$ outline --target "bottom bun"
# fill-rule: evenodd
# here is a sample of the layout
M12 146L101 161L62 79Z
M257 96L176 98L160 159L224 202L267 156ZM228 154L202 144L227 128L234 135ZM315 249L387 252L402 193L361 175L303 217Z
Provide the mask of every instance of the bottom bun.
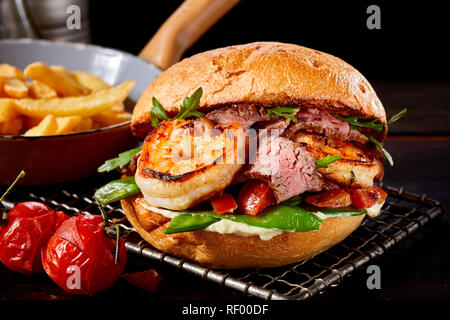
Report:
M173 234L164 234L163 230L169 226L170 219L159 214L146 209L136 200L143 196L137 196L120 201L128 220L144 240L159 250L176 256L195 261L205 266L227 269L248 268L263 268L276 267L300 261L311 257L330 248L344 239L359 226L365 215L341 218L331 218L323 221L320 230L312 232L285 232L268 240L262 240L257 236L242 236L234 234L222 234L215 232L200 230L189 232Z

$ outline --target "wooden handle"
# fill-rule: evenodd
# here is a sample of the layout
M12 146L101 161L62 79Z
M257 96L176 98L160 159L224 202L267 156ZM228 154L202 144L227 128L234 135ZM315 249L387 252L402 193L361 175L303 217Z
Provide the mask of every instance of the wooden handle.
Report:
M139 54L140 57L152 63L163 70L167 68L178 61L186 50L191 46L214 24L235 5L240 1L238 0L185 0L182 4L164 23Z

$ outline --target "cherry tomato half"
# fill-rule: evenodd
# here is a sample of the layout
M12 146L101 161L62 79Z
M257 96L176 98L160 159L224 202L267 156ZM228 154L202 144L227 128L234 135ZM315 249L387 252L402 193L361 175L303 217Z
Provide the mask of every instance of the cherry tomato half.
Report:
M319 207L330 208L337 208L349 206L351 205L351 198L349 193L342 189L338 188L337 189L327 190L329 191L322 192L318 194L306 197L305 200L306 203Z
M246 214L254 216L263 210L274 202L274 196L272 191L268 185L264 182L259 180L248 180L243 186L239 193L237 201L239 210Z
M364 209L369 208L377 204L377 203L381 203L385 201L387 194L384 190L376 186L371 186L366 188L356 189L350 189L352 201L353 206L358 209Z

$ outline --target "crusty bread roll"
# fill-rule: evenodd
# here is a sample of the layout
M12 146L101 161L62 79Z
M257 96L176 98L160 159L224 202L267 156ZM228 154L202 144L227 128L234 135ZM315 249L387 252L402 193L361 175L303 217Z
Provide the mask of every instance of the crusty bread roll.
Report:
M262 240L257 236L243 236L232 234L222 234L215 232L200 230L189 232L173 234L164 234L163 230L169 226L170 219L144 208L138 199L143 197L140 195L120 201L129 222L138 232L142 238L159 250L176 256L195 261L203 265L218 268L228 269L249 268L265 268L276 267L300 261L311 257L330 248L344 239L359 226L365 215L341 218L331 218L323 221L320 230L312 232L285 232L269 240Z
M172 66L157 77L141 96L134 110L132 120L132 131L136 136L145 137L152 128L149 114L152 104L152 97L156 97L170 116L177 113L184 97L190 96L198 87L203 87L203 95L200 102L200 110L207 111L221 106L235 104L253 104L270 107L306 105L325 109L345 115L364 115L386 121L385 111L374 90L362 74L341 59L319 51L292 44L269 42L257 42L244 45L226 47L197 54ZM386 132L383 132L377 139L383 140Z

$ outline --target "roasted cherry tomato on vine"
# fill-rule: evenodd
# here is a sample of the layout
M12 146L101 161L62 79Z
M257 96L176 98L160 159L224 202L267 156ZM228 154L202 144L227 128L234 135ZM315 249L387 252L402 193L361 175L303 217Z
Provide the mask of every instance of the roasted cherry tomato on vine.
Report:
M0 229L0 260L8 269L25 274L35 274L43 271L41 260L41 249L63 221L68 218L63 212L54 212L51 208L44 204L39 202L30 201L17 204L7 215L7 224L4 228Z
M366 188L356 189L350 189L353 207L360 209L364 209L369 208L377 204L380 204L384 202L388 194L382 189L376 186L371 186Z
M319 207L332 208L337 208L350 206L352 203L350 194L342 189L338 188L322 192L318 194L312 195L305 198L305 202L312 205Z
M117 264L115 263L116 241L106 235L104 225L104 220L97 216L87 214L73 217L64 222L50 239L42 250L42 262L45 270L52 280L65 291L73 294L88 295L92 295L108 288L113 285L122 274L126 261L126 250L124 242L122 238L120 238L118 247L119 253Z
M238 196L237 202L240 211L246 214L254 216L263 210L274 202L274 196L272 191L268 185L264 182L259 180L248 180L242 187Z

